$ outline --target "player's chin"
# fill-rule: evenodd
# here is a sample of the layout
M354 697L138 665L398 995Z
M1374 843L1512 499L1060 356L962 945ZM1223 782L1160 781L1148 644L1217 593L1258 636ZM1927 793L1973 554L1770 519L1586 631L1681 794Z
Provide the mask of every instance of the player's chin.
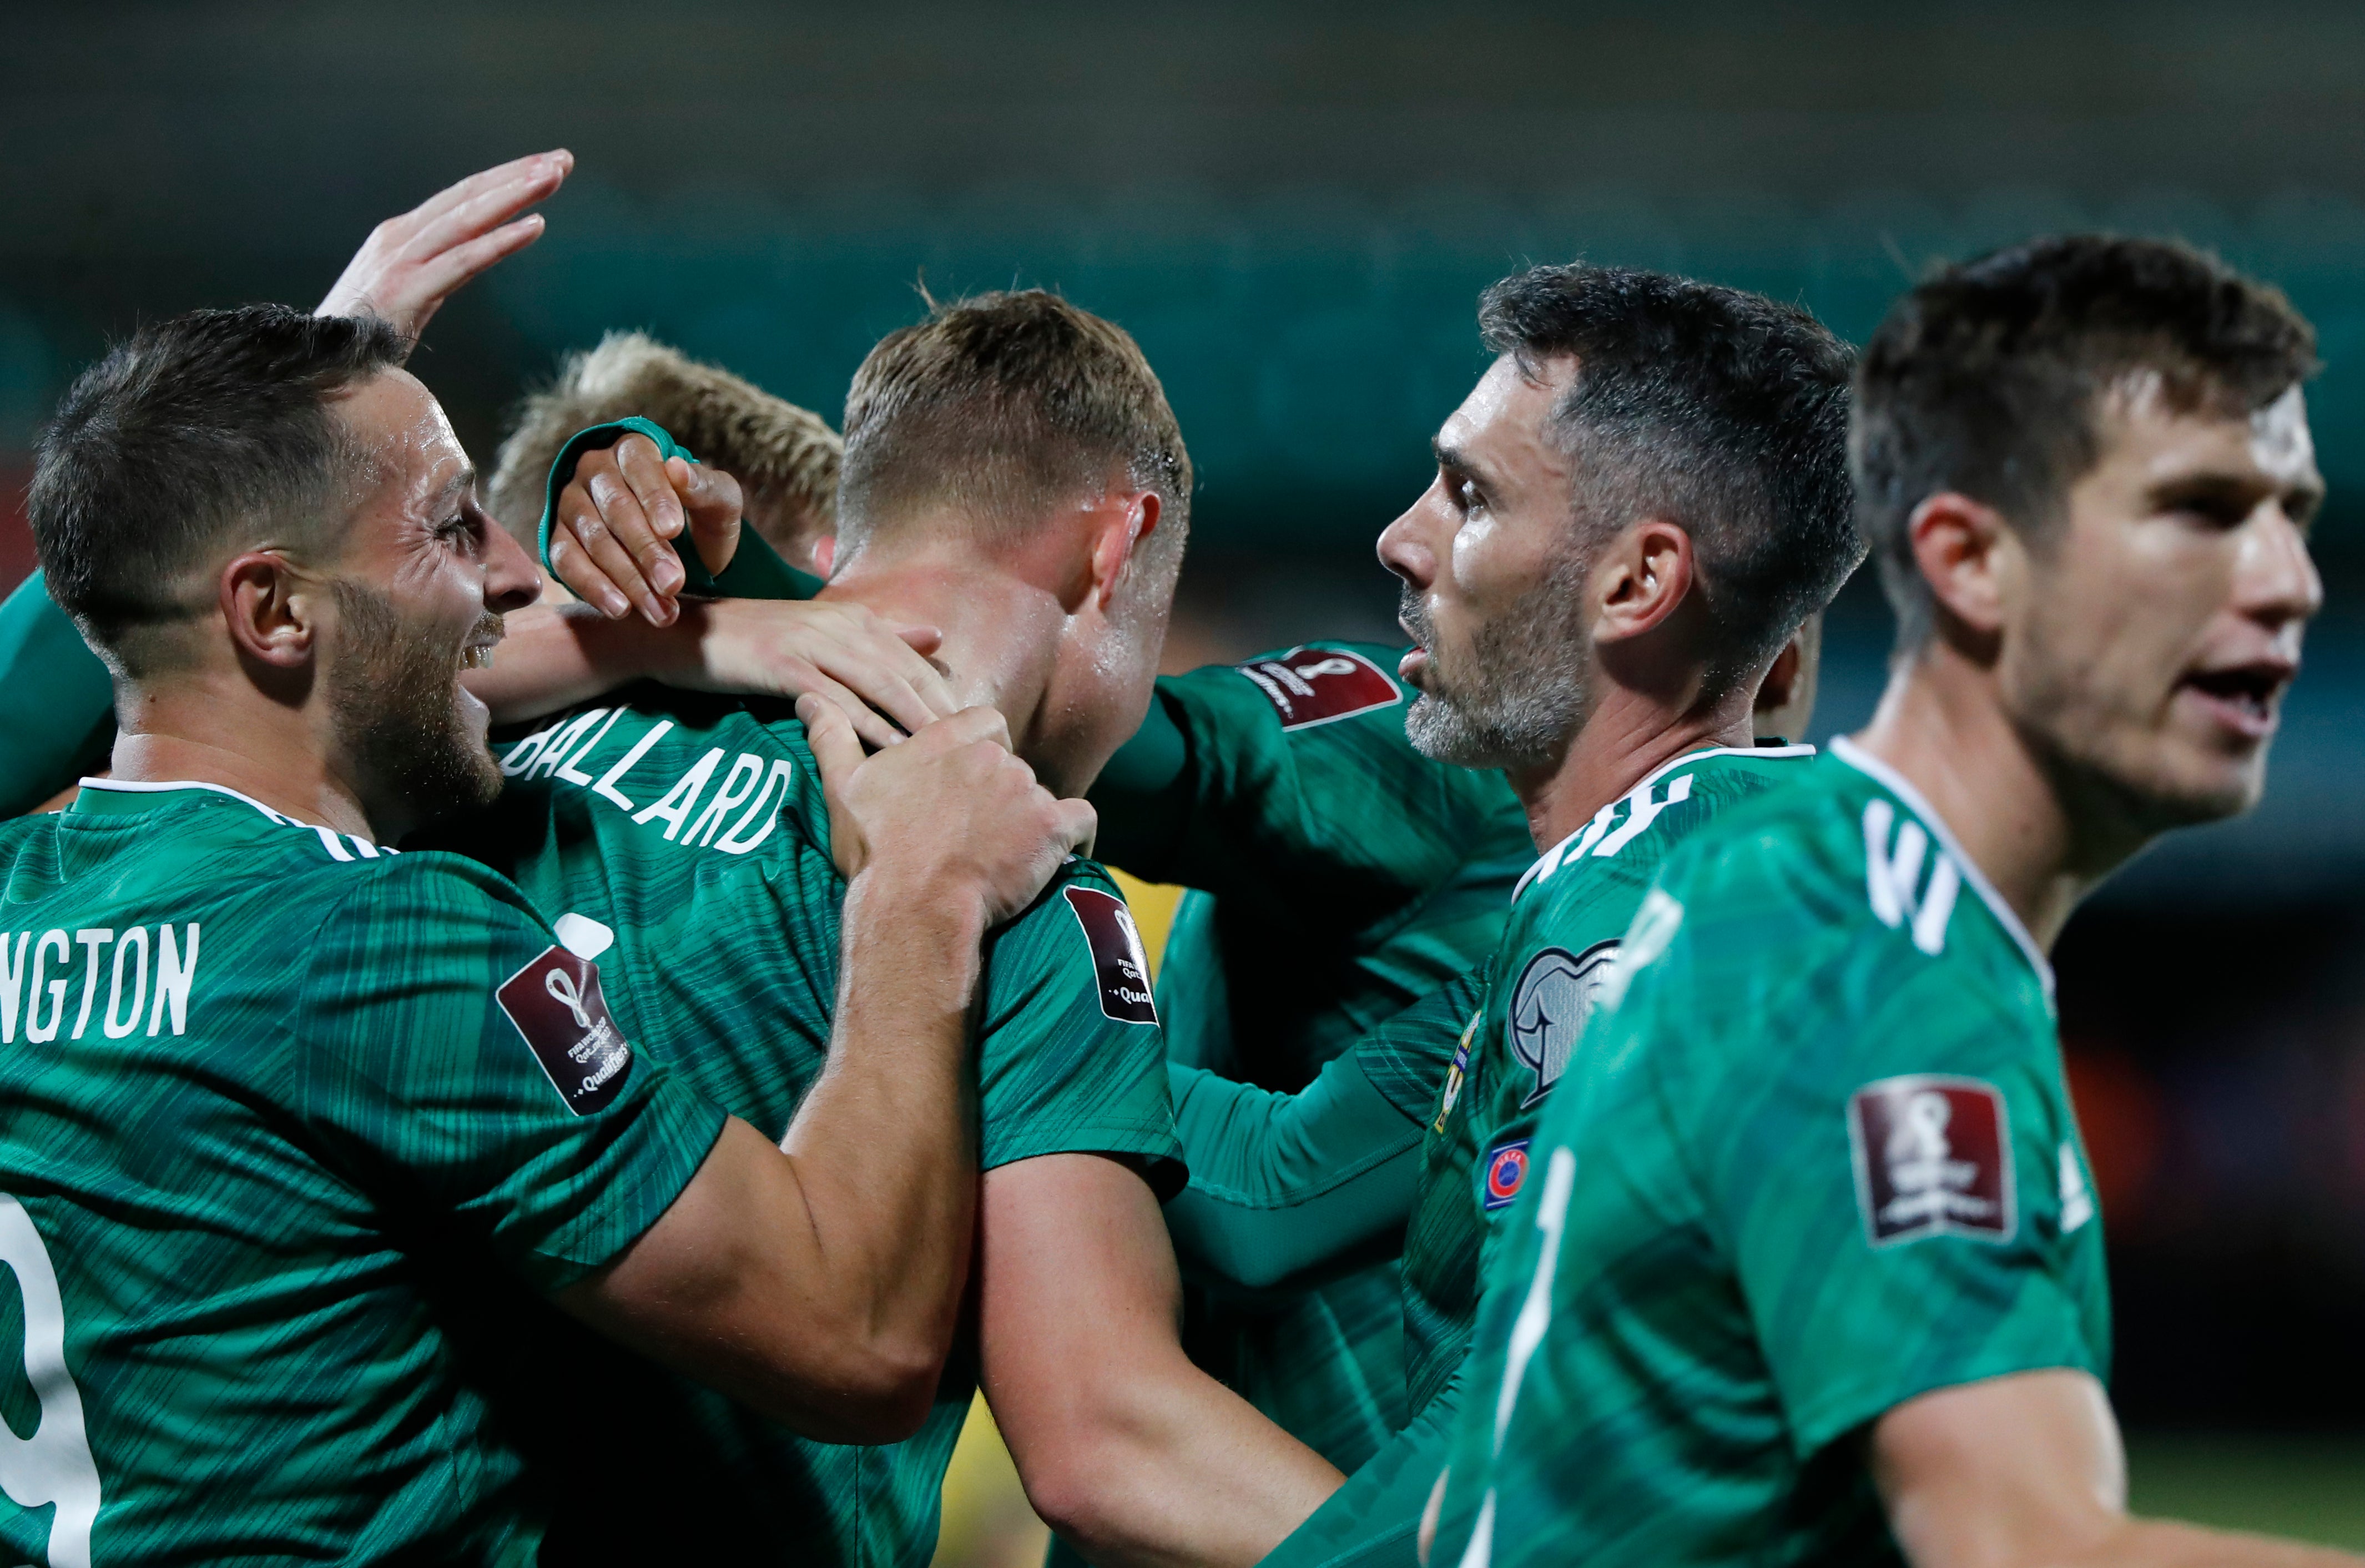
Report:
M2205 824L2241 815L2255 807L2263 794L2267 758L2266 743L2228 747L2220 736L2203 740L2181 735L2165 736L2140 778L2123 780L2128 793L2138 801L2148 827L2155 831Z

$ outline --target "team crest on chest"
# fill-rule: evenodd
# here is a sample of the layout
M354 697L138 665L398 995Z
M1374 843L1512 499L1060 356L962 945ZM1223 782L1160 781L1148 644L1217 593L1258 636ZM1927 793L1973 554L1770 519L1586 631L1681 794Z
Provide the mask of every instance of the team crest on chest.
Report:
M1847 1113L1856 1186L1868 1239L1877 1248L1948 1234L1998 1243L2010 1240L2016 1231L2015 1194L2007 1111L2001 1092L1985 1081L1918 1073L1867 1083L1851 1096Z
M1545 948L1531 957L1515 986L1506 1026L1512 1052L1534 1074L1534 1082L1521 1102L1523 1109L1543 1100L1564 1071L1575 1043L1616 967L1620 942L1613 939L1597 944L1577 956L1557 946Z

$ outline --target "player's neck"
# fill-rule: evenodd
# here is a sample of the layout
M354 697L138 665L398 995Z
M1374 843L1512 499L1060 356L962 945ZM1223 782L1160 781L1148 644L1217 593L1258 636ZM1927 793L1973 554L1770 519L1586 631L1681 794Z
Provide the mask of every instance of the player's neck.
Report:
M1526 811L1532 837L1540 853L1579 830L1606 805L1626 794L1656 769L1686 753L1705 746L1750 746L1753 743L1751 716L1745 694L1706 710L1676 711L1665 703L1610 681L1601 681L1599 700L1555 763L1536 768L1506 770Z
M1055 593L1020 575L929 554L879 560L867 555L841 566L819 598L858 604L892 622L936 626L944 635L934 660L944 668L955 696L964 705L991 704L1004 715L1019 755L1026 755L1052 677L1059 640L1068 616Z
M2051 779L2001 706L1991 672L1937 642L1895 669L1872 722L1853 738L1858 746L1904 777L1939 815L1967 854L2044 949L2049 951L2079 898L2137 846L2097 857L2081 852L2074 823Z
M111 756L111 776L134 782L204 781L234 790L299 822L375 840L380 837L354 790L335 773L310 705L297 709L235 688L237 683L197 678L183 682L119 689L119 730Z

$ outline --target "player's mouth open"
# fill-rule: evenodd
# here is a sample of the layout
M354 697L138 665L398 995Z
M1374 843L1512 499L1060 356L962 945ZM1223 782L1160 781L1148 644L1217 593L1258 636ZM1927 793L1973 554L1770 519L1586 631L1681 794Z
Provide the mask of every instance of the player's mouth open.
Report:
M459 656L458 668L464 672L489 667L493 662L496 642L470 642L463 646Z
M2263 739L2272 734L2278 724L2281 695L2295 673L2295 666L2278 661L2261 661L2196 672L2184 678L2180 686L2202 700L2219 722L2245 737Z

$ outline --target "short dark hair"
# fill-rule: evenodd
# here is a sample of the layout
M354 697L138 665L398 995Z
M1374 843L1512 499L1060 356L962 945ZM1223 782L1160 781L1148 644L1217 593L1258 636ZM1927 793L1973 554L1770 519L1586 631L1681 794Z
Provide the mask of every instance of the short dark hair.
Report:
M1908 525L1928 496L1954 490L1992 507L2023 535L2040 540L2059 521L2070 486L2098 461L2102 400L2135 372L2157 371L2174 407L2245 414L2268 405L2316 369L2315 331L2281 293L2180 242L2101 235L2042 238L1938 271L1894 305L1868 344L1858 371L1851 457L1860 520L1898 619L1900 653L1920 648L1931 633L1935 599L1914 558Z
M840 560L873 535L933 508L949 505L990 532L1022 531L1049 507L1104 479L1113 465L1123 465L1131 484L1159 494L1166 514L1149 548L1178 551L1185 530L1193 480L1190 459L1160 382L1133 339L1117 326L1040 289L984 294L932 307L925 319L891 333L875 347L856 373L846 401L839 499Z
M188 619L201 608L183 601L182 577L243 538L325 543L328 531L342 525L355 459L326 399L403 362L409 343L387 323L371 319L317 317L275 305L187 313L142 329L75 379L40 440L28 509L49 591L122 674L137 675L152 655L145 632Z
M1557 437L1577 464L1574 508L1579 525L1597 540L1653 514L1678 523L1690 535L1716 640L1708 672L1711 690L1723 691L1759 672L1808 617L1826 604L1864 555L1852 520L1845 453L1851 350L1805 310L1751 293L1645 270L1576 263L1538 266L1499 281L1483 294L1478 315L1485 345L1540 379L1545 360L1574 355L1577 374L1552 417Z

